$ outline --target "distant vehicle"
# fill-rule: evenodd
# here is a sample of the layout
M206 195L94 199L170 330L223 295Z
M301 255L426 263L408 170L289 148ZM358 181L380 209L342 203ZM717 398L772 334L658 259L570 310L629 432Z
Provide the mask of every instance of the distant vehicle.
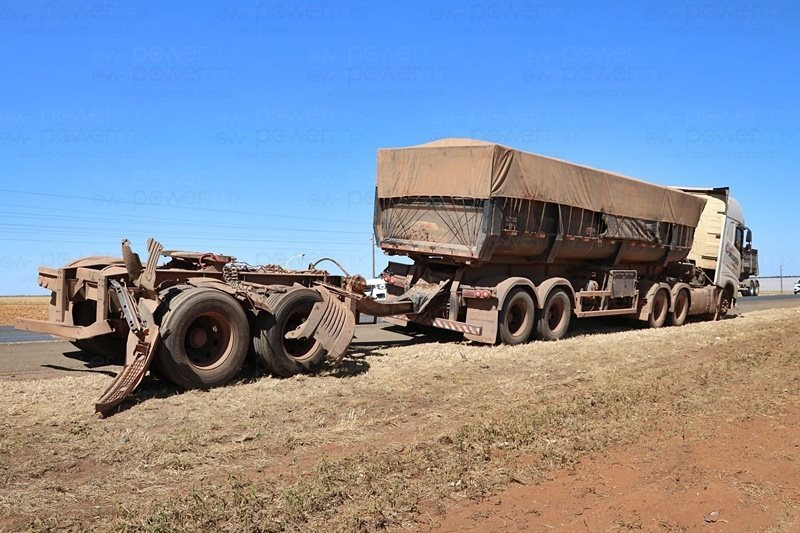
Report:
M793 291L794 295L797 295L799 292L800 294L800 280L798 280L795 284Z
M747 239L748 244L744 248L741 253L741 263L739 291L742 296L758 296L760 291L760 284L758 279L756 279L759 274L758 257L758 251L749 244L752 240L752 235L748 234ZM746 231L751 232L747 228Z
M366 281L367 285L365 290L365 294L370 297L376 300L384 300L387 295L386 285L385 281L381 278L373 278Z

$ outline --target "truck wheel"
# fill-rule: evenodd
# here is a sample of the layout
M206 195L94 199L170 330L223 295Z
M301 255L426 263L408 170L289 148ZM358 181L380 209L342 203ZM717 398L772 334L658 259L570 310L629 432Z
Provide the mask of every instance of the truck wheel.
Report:
M758 296L760 291L760 285L758 281L754 282L751 293L752 296Z
M253 340L254 351L262 358L268 371L279 377L289 377L302 373L312 373L318 371L325 359L326 352L320 343L314 339L286 339L286 334L300 326L308 317L315 303L322 301L320 294L312 289L303 288L290 290L276 303L274 315L261 311L256 318Z
M648 319L648 325L652 328L659 328L663 326L667 318L669 305L668 304L668 292L664 289L659 289L655 294L652 302Z
M673 311L669 313L669 321L672 326L680 326L684 324L688 315L689 305L689 294L687 290L683 289L678 292L675 302Z
M714 320L719 320L725 317L733 306L734 302L734 294L735 290L729 285L719 294L717 305L717 310L714 315Z
M529 293L519 286L509 292L505 299L499 318L499 333L501 342L508 345L515 345L527 342L531 337L535 324L535 306L532 298Z
M166 303L167 307L160 321L161 330L166 333L159 346L156 359L157 369L162 375L183 389L200 388L210 388L226 384L237 375L242 366L248 350L249 325L244 310L232 297L218 290L210 288L191 288L183 291Z
M559 340L567 333L573 312L572 305L572 300L565 290L561 289L555 289L549 293L541 310L537 321L537 337L543 340Z
M81 350L107 362L116 362L124 360L126 349L126 338L113 334L109 334L86 339L71 341L71 343ZM92 324L96 321L96 316L97 302L93 299L73 303L72 317L74 325L83 326L88 326Z

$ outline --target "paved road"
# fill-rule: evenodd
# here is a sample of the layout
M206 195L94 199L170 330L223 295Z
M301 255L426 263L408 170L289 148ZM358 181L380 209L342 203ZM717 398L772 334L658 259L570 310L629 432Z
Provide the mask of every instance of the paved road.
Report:
M35 379L56 377L84 373L100 373L112 376L118 371L119 365L84 353L68 342L45 335L27 332L18 332L6 326L0 326L0 379ZM411 334L384 323L378 324L362 324L356 327L355 347L366 347L379 345L406 344L436 340L443 341L458 338L456 334L444 331L434 331L427 334ZM800 296L786 295L740 298L735 312L739 314L757 310L800 306ZM637 327L629 321L598 319L586 319L574 322L576 331L583 333L602 329L610 331Z

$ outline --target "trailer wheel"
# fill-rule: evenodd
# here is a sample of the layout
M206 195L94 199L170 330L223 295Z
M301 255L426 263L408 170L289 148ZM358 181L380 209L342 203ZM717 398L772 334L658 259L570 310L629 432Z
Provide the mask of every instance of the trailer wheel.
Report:
M757 281L755 281L753 286L752 295L753 296L758 296L760 291L760 283Z
M106 362L115 362L124 360L126 349L126 338L112 333L91 338L71 341L74 346ZM92 324L96 321L96 316L97 302L94 300L84 300L73 304L72 316L73 324L79 326L88 326Z
M549 293L539 314L537 322L537 337L543 340L558 340L565 336L568 331L573 311L573 306L571 298L564 289L556 288Z
M499 334L501 342L508 345L515 345L527 342L531 337L535 324L535 305L531 296L527 291L520 287L516 287L509 292L505 299L499 318Z
M668 294L665 289L659 289L655 294L652 302L648 319L648 325L652 328L661 328L665 323L667 318L669 306Z
M249 326L244 310L232 297L218 290L210 288L191 288L181 292L166 303L167 307L161 319L161 328L166 334L158 348L156 362L159 373L183 389L210 388L226 384L237 375L241 369L248 350Z
M689 294L686 289L682 289L677 293L673 311L669 313L669 320L671 325L676 326L680 326L684 324L688 315L689 305Z
M253 344L254 350L262 359L268 371L274 375L281 377L289 377L302 373L312 373L318 371L325 359L326 352L320 343L314 339L286 339L286 334L300 326L308 317L315 303L322 301L320 294L313 289L299 288L288 291L276 304L273 316L263 311L257 315L254 329Z

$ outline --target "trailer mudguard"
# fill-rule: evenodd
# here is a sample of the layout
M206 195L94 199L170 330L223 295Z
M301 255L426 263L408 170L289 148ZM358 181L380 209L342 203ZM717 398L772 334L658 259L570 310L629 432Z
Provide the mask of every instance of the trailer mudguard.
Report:
M319 342L327 352L328 357L334 364L338 364L344 356L352 340L355 330L355 316L344 302L340 301L335 295L323 287L315 287L322 297L322 301L315 304L307 319L296 329L287 334L286 338L295 339L312 337Z
M565 288L570 296L573 300L573 306L575 294L571 284L567 279L560 277L552 277L554 278L549 278L540 284L536 289L536 295L537 307L541 307L541 302L545 301L547 297L554 288L561 287Z
M514 276L505 279L496 286L496 291L498 303L497 309L499 310L503 308L506 296L511 289L520 286L525 287L529 289L534 298L534 302L538 308L542 300L538 298L536 285L529 279L524 277Z

